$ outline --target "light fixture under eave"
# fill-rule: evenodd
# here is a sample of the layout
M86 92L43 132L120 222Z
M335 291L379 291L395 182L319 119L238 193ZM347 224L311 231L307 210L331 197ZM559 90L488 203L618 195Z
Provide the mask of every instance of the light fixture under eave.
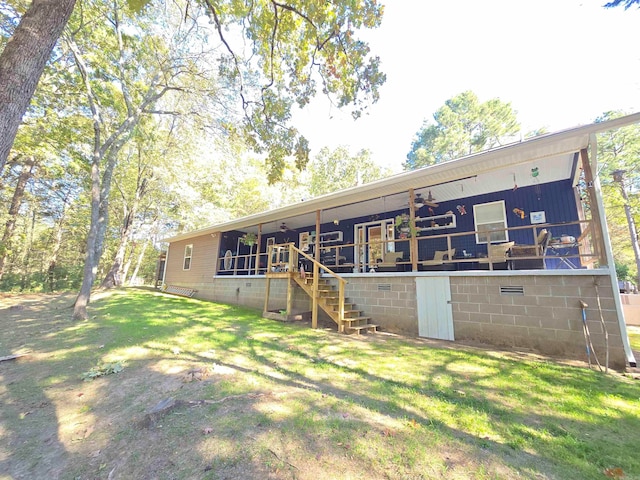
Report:
M286 232L288 229L285 223L284 222L280 225L279 230L282 232Z
M420 208L425 205L424 200L423 198L422 198L420 193L416 193L414 200L414 206Z

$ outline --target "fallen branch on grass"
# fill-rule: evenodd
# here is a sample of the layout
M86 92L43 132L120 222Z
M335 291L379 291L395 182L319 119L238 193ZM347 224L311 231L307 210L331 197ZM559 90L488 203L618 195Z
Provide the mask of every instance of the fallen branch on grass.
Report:
M21 354L16 354L0 357L0 362L2 362L12 360L29 355L28 353L25 353Z
M297 470L299 470L299 468L293 464L281 458L274 450L269 447L266 447L269 452L273 454L276 458L278 460L282 462L287 464L293 468ZM257 442L259 441L254 437L250 436L248 437Z
M247 394L232 395L216 400L210 400L206 399L202 400L195 400L185 401L184 403L191 405L214 404L222 403L226 401L232 399L245 398L256 398L261 397L266 395L264 394L258 394L251 393Z
M291 463L279 457L275 451L268 447L266 448L281 462L285 463L291 467L297 470L299 470L299 468Z
M178 400L171 398L167 398L162 400L148 412L140 422L140 426L144 428L155 426L158 421L165 415L175 409L184 406L209 405L222 403L228 400L244 398L256 398L265 396L267 394L259 393L250 393L246 394L232 395L215 400L204 399L198 400Z

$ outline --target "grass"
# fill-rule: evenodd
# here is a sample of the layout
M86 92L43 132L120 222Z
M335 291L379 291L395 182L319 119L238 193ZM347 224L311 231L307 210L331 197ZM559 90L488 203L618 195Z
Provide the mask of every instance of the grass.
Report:
M640 352L640 327L636 326L627 326L631 346L632 350L637 351L635 352Z
M27 358L1 364L0 471L0 478L168 478L189 479L256 478L417 479L444 478L503 479L577 479L640 478L640 459L634 450L640 442L640 383L628 377L495 352L384 335L357 337L262 319L255 311L192 299L178 298L140 289L119 291L93 304L90 322L69 323L70 311L37 304L22 311L1 310L0 355L28 349L34 352ZM146 413L161 400L170 397L184 402L149 427L143 426ZM83 382L82 373L118 361L124 365L123 371Z

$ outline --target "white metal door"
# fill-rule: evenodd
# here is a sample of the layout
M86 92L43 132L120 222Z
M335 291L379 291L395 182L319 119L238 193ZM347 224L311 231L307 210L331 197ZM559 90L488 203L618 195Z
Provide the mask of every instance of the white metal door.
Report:
M445 276L440 277L422 277L416 278L416 295L418 315L419 336L437 339L450 340L454 340L453 319L451 301L450 278Z

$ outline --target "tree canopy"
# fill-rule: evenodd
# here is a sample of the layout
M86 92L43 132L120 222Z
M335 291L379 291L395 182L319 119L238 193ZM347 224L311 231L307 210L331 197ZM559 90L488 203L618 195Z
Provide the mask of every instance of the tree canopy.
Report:
M630 227L625 212L631 216L632 224L637 225L640 220L640 125L635 124L599 134L597 139L599 175L602 186L604 204L614 256L618 265L626 266L630 276L636 277L636 282L640 283L638 279L640 258L634 250L634 240L637 244L637 232L630 232ZM624 112L610 111L603 114L595 121L604 121L623 116ZM615 172L622 173L617 182Z
M358 38L360 30L379 26L383 10L376 0L333 3L223 0L144 2L135 14L119 1L107 4L90 0L77 6L48 62L12 149L10 167L0 171L2 211L0 217L4 224L0 273L6 265L7 279L15 282L15 273L20 272L27 285L31 269L49 273L49 287L54 288L63 259L72 262L76 277L82 257L86 256L81 294L85 307L95 277L109 272L107 283L113 284L126 277L137 249L138 260L146 253L141 245L156 237L163 226L198 225L214 211L220 220L261 210L285 197L272 195L265 182L275 183L292 168L303 169L308 160L309 144L291 123L292 109L306 106L314 95L323 94L357 118L379 95L378 90L386 78L379 70L379 59L370 54L368 45ZM30 18L16 2L0 12L0 64L7 65L7 46L19 38L19 21ZM202 167L192 162L190 155L201 154L203 145L220 153L207 152L212 163ZM51 256L39 250L39 262L24 262L46 242L53 247ZM42 38L26 38L22 46L41 46ZM58 195L45 198L46 186L58 185ZM203 208L190 210L190 205L208 206L203 218L193 219ZM34 69L27 76L36 83L39 75ZM40 0L53 9L58 0ZM12 56L12 65L29 59ZM228 182L232 170L240 181ZM57 26L64 26L66 18L56 18ZM51 212L51 221L45 220L44 211ZM78 319L87 313L80 306ZM65 235L74 230L73 242ZM28 55L28 47L17 51Z
M496 98L482 103L472 91L466 91L448 100L433 116L435 124L426 120L416 135L404 166L406 171L450 160L501 145L505 141L513 139L520 131L520 127L510 103L506 103Z
M309 162L308 171L310 175L309 186L309 192L313 197L371 182L389 175L389 171L380 167L372 161L368 150L360 150L355 155L351 155L347 147L342 146L332 150L325 147Z

